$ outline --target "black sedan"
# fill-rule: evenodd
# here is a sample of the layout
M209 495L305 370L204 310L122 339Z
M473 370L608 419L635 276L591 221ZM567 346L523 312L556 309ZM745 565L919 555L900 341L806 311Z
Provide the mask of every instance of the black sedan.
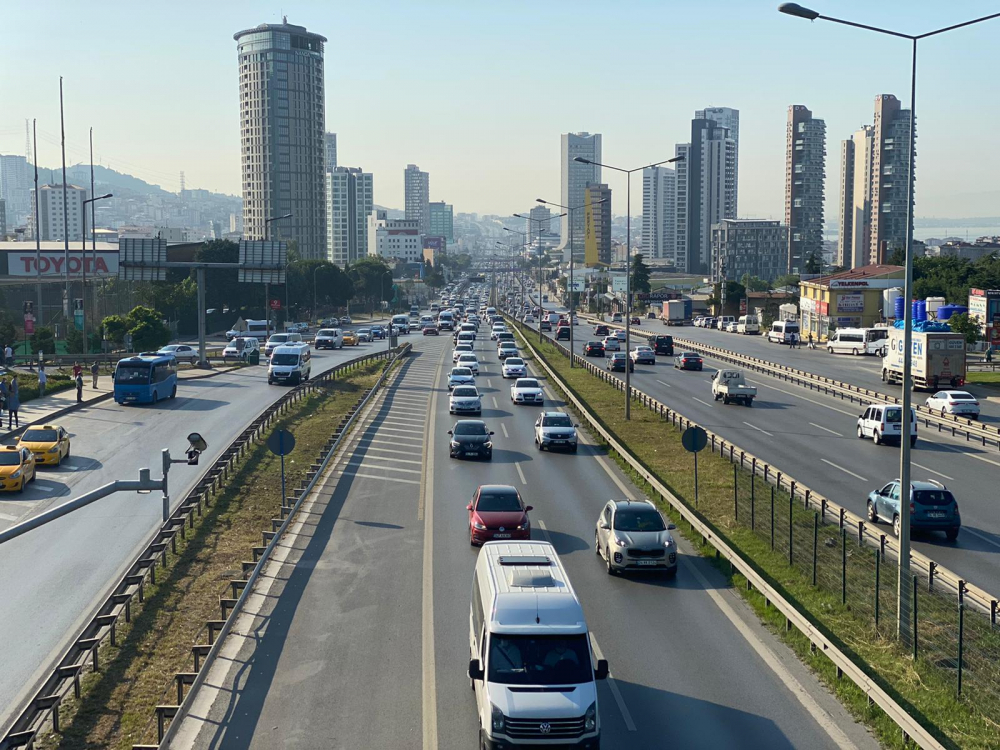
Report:
M687 370L696 370L701 371L703 368L703 360L701 356L696 353L689 352L685 352L674 358L674 367L678 369Z
M605 357L605 347L602 341L588 341L584 348L584 355L590 357Z
M623 352L614 352L610 357L607 364L607 369L610 371L619 371L624 372L626 364L627 364L630 373L634 371L634 362Z
M491 438L494 433L488 430L485 422L481 420L459 420L448 433L450 437L449 454L451 458L468 457L480 457L491 461L493 453L493 446Z

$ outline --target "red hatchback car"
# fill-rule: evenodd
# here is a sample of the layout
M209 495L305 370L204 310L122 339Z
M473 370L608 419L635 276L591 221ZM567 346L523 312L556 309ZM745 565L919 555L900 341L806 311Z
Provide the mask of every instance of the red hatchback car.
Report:
M505 485L482 485L476 491L468 507L469 515L470 544L474 546L493 540L530 540L530 523L527 513L532 510L532 506L525 506L516 488Z

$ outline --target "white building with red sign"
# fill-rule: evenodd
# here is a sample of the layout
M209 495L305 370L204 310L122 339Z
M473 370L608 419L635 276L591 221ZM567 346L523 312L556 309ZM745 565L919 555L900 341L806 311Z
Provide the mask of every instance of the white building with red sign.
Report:
M88 241L85 253L80 242L71 243L68 253L63 242L44 241L40 243L42 249L36 251L35 242L0 242L0 277L23 277L27 279L65 276L68 268L70 278L80 278L84 273L87 277L118 276L118 244L97 242L95 249Z

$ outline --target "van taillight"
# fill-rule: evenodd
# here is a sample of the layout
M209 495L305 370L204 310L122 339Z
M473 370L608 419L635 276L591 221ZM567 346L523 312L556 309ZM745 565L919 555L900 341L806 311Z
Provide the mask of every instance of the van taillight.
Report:
M913 501L911 499L910 506L910 514L913 515L915 511L915 506Z

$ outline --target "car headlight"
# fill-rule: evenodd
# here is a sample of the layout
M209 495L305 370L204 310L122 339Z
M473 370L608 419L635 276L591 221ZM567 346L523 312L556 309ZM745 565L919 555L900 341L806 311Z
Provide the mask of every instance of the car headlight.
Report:
M664 543L665 548L669 548L673 546L674 542L675 541L671 538L667 539Z
M612 539L616 545L622 547L627 547L629 543L625 540L616 536Z
M16 479L20 477L21 473L21 469L18 469L10 475L11 480L12 479Z
M454 440L449 443L452 448L456 448L460 447L460 443L457 441L454 441Z
M493 445L492 441L488 441L485 443L485 447L489 449L492 449Z
M501 710L496 705L492 705L492 728L494 732L503 732L505 725L505 718Z
M473 527L478 530L486 530L487 527L483 524L477 521L473 522Z
M586 712L585 717L585 731L589 732L596 730L596 720L597 716L596 701L591 703Z
M51 454L57 453L60 447L56 446L51 448L50 448L47 452Z

